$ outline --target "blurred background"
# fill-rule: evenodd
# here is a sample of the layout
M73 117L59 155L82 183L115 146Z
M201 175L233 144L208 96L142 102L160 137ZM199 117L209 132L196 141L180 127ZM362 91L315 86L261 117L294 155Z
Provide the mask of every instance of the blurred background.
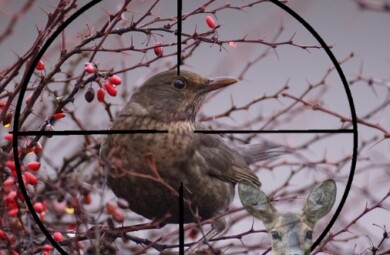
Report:
M269 1L241 0L211 0L207 1L183 1L182 69L194 71L207 77L230 76L239 78L240 82L208 97L197 119L213 129L262 130L352 129L350 108L343 84L330 59L309 31L287 13ZM108 128L112 120L136 88L152 75L160 71L175 68L177 63L176 0L144 1L104 0L73 21L48 49L41 60L45 66L42 70L35 69L22 99L21 131L39 130L44 125L47 130L99 130ZM312 254L390 254L390 241L383 235L389 231L390 152L389 87L390 1L382 0L296 0L284 2L312 26L328 45L339 62L347 79L359 120L358 160L353 185L342 212L322 244L314 250ZM93 238L77 239L76 233L83 233L96 223L112 226L131 225L149 221L126 209L121 209L114 196L105 185L98 154L101 135L76 136L35 137L42 147L41 152L23 154L23 164L40 161L40 170L33 173L38 179L38 184L26 183L33 203L42 202L46 208L40 215L48 228L74 240L80 247L67 244L63 246L68 252L83 254L96 246ZM266 140L289 146L295 153L251 166L263 184L263 189L279 210L300 210L307 196L315 185L329 178L336 180L338 191L336 203L331 212L317 223L314 233L315 240L328 223L341 199L350 172L353 144L352 133L325 133L294 134L290 133L225 135L225 139L233 144L254 143ZM64 20L89 1L4 1L0 2L0 107L3 124L1 128L2 196L9 195L4 182L12 177L12 169L5 163L11 160L11 147L5 136L11 129L22 82L33 58L46 40ZM227 215L228 226L224 234L210 241L211 246L224 254L270 254L270 239L261 222L249 216L237 197ZM6 203L1 205L0 228L10 236L23 236L18 240L0 243L0 251L17 251L23 254L27 247L35 247L30 253L41 253L44 240L20 199L18 219L9 215ZM177 226L169 225L162 228L128 233L127 238L117 238L113 245L118 254L158 254L162 251L146 242L171 245L173 251L177 250ZM95 95L104 82L106 73L118 75L122 81L114 98L105 92L104 103L95 98L89 103L85 95L89 90ZM186 232L186 243L191 244L202 236L197 225L188 225ZM91 73L84 73L87 61L101 75L96 77ZM20 147L27 149L34 136L20 139ZM216 24L215 29L207 25L205 16L211 16ZM66 117L54 120L52 115L60 110ZM13 224L27 226L21 233ZM211 227L204 223L204 231ZM16 183L10 190L18 189Z

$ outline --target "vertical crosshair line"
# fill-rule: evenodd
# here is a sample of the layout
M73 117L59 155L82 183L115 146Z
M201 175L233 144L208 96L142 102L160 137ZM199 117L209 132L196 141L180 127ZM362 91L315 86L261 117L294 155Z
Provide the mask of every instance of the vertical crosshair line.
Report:
M184 200L183 187L183 183L181 182L179 189L179 204L178 202L179 208L179 255L184 255ZM177 75L180 75L181 57L181 44L182 22L182 0L178 0L177 9L177 21L178 19L177 28Z
M183 187L183 183L181 182L179 189L179 253L180 255L184 255L184 198Z
M177 13L177 17L178 21L177 26L177 75L180 75L181 56L181 42L182 24L182 0L178 0Z

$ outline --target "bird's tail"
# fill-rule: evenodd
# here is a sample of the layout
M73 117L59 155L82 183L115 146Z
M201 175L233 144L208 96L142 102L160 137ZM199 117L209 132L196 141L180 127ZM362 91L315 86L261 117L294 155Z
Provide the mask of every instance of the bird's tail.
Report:
M237 146L237 151L243 156L245 160L248 164L252 164L256 162L263 161L278 157L282 155L289 154L292 152L291 148L290 148L286 146L274 143L268 141L264 141L264 142L257 144L253 144L243 145Z

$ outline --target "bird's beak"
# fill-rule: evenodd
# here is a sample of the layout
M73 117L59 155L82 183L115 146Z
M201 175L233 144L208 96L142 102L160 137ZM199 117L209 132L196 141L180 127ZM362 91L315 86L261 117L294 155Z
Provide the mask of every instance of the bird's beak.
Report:
M230 85L238 82L239 80L235 78L231 77L217 77L209 79L209 82L206 87L206 92L208 92L220 89L226 87Z

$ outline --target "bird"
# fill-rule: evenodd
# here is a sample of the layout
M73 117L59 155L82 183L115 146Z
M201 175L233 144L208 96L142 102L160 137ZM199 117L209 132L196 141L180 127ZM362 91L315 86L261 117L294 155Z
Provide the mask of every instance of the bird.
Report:
M235 196L235 185L240 181L244 180L257 187L261 186L260 180L250 168L250 164L278 156L285 152L284 148L273 142L235 146L228 144L219 134L211 133L198 133L194 130L208 130L204 125L196 121L196 116L206 97L211 92L225 88L238 82L236 78L228 77L207 78L190 71L181 70L179 75L176 70L169 70L158 73L146 80L141 86L137 88L123 108L114 119L110 128L112 130L141 130L134 133L111 133L104 138L101 145L100 154L105 164L105 170L107 174L107 183L117 197L125 199L132 211L146 218L153 220L164 219L164 223L180 223L180 218L184 224L209 219L227 210ZM181 219L178 203L178 189L182 183L184 196L186 201ZM160 133L140 132L144 130L166 130L166 133Z

